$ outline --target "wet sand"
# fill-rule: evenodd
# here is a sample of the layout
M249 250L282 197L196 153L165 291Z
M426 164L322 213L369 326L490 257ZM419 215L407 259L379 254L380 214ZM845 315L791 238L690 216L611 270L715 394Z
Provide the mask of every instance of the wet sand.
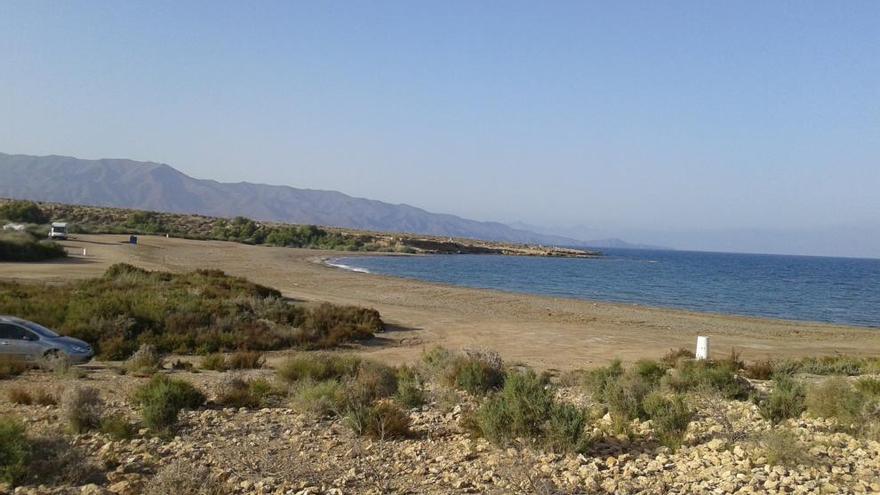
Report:
M422 350L438 344L452 348L486 348L498 351L507 361L527 363L542 369L566 369L588 367L620 358L625 361L659 357L672 348L693 347L697 335L710 335L713 355L722 356L735 347L745 360L828 354L877 355L880 351L880 330L855 327L721 315L629 305L507 293L491 290L471 289L348 271L324 265L321 260L348 253L254 246L214 241L194 241L141 235L138 247L125 244L128 236L108 235L81 236L64 244L73 255L67 260L44 263L0 263L0 279L63 281L100 275L111 263L126 262L150 269L184 271L199 268L214 268L280 289L285 296L301 300L362 305L378 309L391 328L372 343L358 351L394 363L417 359Z

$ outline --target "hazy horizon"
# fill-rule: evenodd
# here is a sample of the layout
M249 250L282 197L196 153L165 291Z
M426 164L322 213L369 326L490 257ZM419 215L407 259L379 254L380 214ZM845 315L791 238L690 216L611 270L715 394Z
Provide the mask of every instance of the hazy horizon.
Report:
M880 36L875 28L880 5L872 2L708 5L700 2L603 4L551 3L339 4L188 2L119 3L107 2L12 2L0 5L0 99L5 117L0 124L0 151L13 154L66 155L90 159L114 157L167 163L191 176L229 182L247 181L328 190L475 219L528 224L547 232L586 240L618 237L630 242L700 250L880 257Z

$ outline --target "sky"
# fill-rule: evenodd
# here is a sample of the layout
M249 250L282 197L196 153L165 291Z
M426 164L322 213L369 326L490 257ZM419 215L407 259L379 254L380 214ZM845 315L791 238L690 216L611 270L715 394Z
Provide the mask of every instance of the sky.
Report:
M518 222L583 238L618 237L679 248L880 257L880 1L519 2L515 1L371 2L78 1L0 0L0 152L90 158L126 158L167 163L194 177L325 189L477 219Z

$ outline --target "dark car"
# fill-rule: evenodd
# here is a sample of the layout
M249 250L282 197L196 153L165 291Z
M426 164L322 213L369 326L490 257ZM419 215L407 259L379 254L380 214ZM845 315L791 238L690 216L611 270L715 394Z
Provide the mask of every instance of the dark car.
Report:
M0 316L0 357L9 357L22 360L35 361L44 357L63 357L72 363L83 363L88 361L95 355L92 347L87 343L81 340L69 337L64 337L49 329L36 323L10 316Z

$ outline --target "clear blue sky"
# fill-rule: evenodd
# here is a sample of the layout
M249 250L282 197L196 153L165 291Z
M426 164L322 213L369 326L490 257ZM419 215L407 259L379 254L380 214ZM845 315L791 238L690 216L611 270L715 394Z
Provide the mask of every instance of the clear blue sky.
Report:
M328 189L485 220L520 221L584 236L628 236L630 240L665 243L688 248L880 255L880 1L708 2L269 2L0 1L0 152L71 155L84 158L119 157L165 162L195 177ZM849 229L862 245L857 252L815 245L762 247L751 239L782 232L822 238L827 229ZM699 244L708 230L726 240L716 245Z

